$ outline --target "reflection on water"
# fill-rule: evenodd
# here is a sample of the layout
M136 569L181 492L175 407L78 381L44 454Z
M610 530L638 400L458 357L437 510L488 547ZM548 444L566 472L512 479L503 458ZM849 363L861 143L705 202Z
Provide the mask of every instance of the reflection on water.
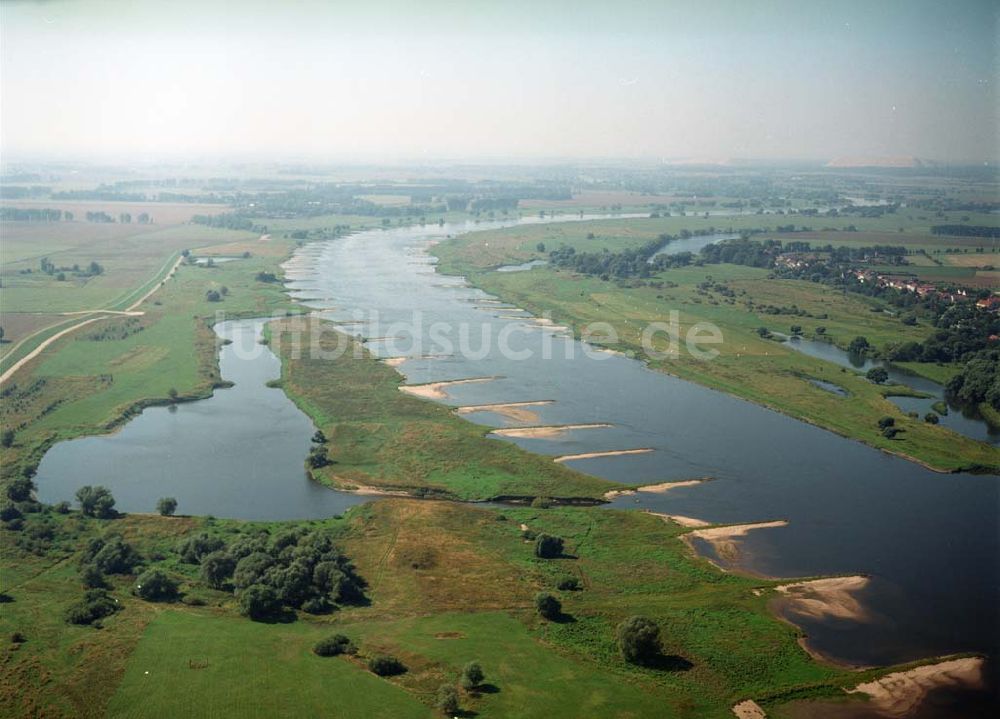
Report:
M42 458L37 477L39 499L44 502L73 501L76 490L86 484L110 487L121 512L154 512L158 497L173 496L178 500L178 513L266 520L322 518L338 514L367 498L328 489L306 478L304 464L314 426L280 389L265 387L265 383L280 376L280 362L267 347L257 342L264 322L255 320L221 322L214 327L220 337L233 341L220 350L220 367L223 378L236 384L230 388L216 390L212 398L166 407L149 407L115 434L75 439L57 444Z

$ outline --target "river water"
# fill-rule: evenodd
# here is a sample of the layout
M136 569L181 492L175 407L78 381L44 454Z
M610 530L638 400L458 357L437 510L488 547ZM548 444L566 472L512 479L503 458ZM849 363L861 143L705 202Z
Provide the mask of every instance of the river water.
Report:
M625 449L646 449L645 453L568 461L576 470L634 485L709 476L714 480L660 494L644 493L620 497L611 506L687 515L720 524L786 519L789 526L750 532L742 542L741 569L781 577L867 573L873 580L858 596L873 618L864 622L796 620L809 633L811 646L838 660L861 664L887 664L958 651L997 651L1000 580L999 496L997 476L942 475L742 400L650 370L637 361L591 349L557 328L544 325L455 278L438 275L427 249L450 234L497 227L503 223L464 223L365 232L300 248L286 266L291 294L356 335L377 339L367 345L376 355L412 357L398 367L411 384L480 377L491 380L446 387L450 406L546 400L527 424L607 424L543 439L507 439L531 451L552 456ZM229 345L221 352L222 376L237 383L200 402L147 410L114 435L59 443L44 457L37 476L42 501L68 500L82 483L109 485L125 511L151 511L158 496L177 496L181 512L258 519L312 518L336 513L367 498L326 490L307 481L302 466L313 426L279 390L263 387L280 369L269 350L247 362ZM252 342L260 323L226 323L217 327L221 336ZM490 427L513 424L497 413L476 412L463 416Z

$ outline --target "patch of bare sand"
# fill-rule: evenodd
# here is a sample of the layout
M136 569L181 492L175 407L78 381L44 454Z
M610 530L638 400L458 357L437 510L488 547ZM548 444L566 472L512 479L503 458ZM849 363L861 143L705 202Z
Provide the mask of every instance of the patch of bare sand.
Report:
M448 396L444 388L457 385L492 381L498 377L479 377L465 379L410 385L402 385L398 387L400 391L419 397L430 399L446 399Z
M398 356L396 357L388 357L380 359L380 361L388 366L393 367L397 367L401 365L411 358L404 356Z
M619 496L630 495L640 492L663 493L675 488L696 485L708 480L711 478L703 478L673 482L665 482L651 485L647 485L623 490L614 490L604 493L604 499L611 500Z
M697 528L710 526L711 523L700 519L679 515L672 515L649 511L648 513L661 518L665 521L670 521L681 526L688 528Z
M766 719L766 713L757 703L752 700L745 700L733 706L731 711L740 719Z
M635 448L637 449L616 450L597 452L593 452L570 455L559 456L554 458L555 462L563 462L586 459L637 454L648 453L654 451L652 448Z
M614 426L606 423L591 423L589 424L577 424L542 426L531 427L503 428L494 430L489 434L518 438L553 438L561 436L569 431L585 429L608 428Z
M540 400L520 402L462 406L455 409L456 414L468 414L481 411L495 413L515 421L531 422L538 420L538 413L523 408L531 406L540 406L554 403L554 400Z
M739 556L738 540L753 530L787 526L788 522L784 520L705 528L696 530L684 535L683 539L689 543L692 538L697 538L707 541L713 548L719 558L729 563L734 563Z
M905 717L920 705L929 692L942 688L983 689L984 685L984 659L980 657L966 657L918 667L905 671L892 673L873 681L860 684L848 693L863 693L870 696L870 704L889 717Z
M864 576L847 576L824 578L780 585L774 588L785 597L788 603L788 608L798 614L821 620L831 618L864 621L870 618L868 610L859 603L854 594L869 584L869 578Z

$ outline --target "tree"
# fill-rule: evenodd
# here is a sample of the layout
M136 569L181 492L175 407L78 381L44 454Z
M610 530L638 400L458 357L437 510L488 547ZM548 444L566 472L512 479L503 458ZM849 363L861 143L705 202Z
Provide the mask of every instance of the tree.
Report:
M163 497L158 500L157 505L157 510L161 516L171 516L175 513L178 503L176 499L172 497Z
M13 445L15 437L15 432L11 429L5 429L0 435L0 445L4 448L9 448Z
M790 330L792 335L802 335L802 325L791 325Z
M312 447L307 459L310 468L317 469L331 464L328 455L328 451L326 447L322 445L317 445Z
M86 591L82 600L69 607L66 614L66 620L70 623L84 625L92 624L96 621L112 614L120 609L118 602L102 589L91 589Z
M326 444L328 440L326 436L321 429L317 429L310 441L315 444Z
M319 656L328 657L343 654L355 654L356 648L349 638L342 634L335 634L320 640L314 645L313 652Z
M848 347L848 352L852 354L859 355L865 354L869 350L871 346L867 339L863 336L856 336L850 343Z
M888 380L889 376L887 371L882 367L874 367L867 371L866 376L868 380L876 384L882 384Z
M222 299L222 297L218 291L214 290L208 290L206 293L206 300L210 302L220 302Z
M652 664L662 654L659 625L649 619L641 616L633 616L620 623L617 628L617 639L622 656L627 662L642 665Z
M457 692L453 686L448 684L442 684L438 690L436 700L436 705L438 709L443 715L451 717L455 715L459 710L459 697Z
M168 396L171 402L176 402L178 398L179 394L177 388L171 387L168 391Z
M254 552L238 560L233 575L233 582L237 589L249 587L260 582L267 570L274 564L274 560L269 554L262 552Z
M545 534L544 533L537 536L535 544L535 555L540 558L553 558L561 556L564 546L564 541L561 537Z
M224 541L221 539L203 532L199 534L190 536L180 542L177 546L176 550L180 556L182 562L192 564L196 564L200 563L203 557L208 554L223 549L225 545Z
M105 486L93 486L87 485L80 488L76 493L76 498L81 506L81 510L84 515L99 518L111 518L117 515L114 509L115 501L110 491Z
M35 484L29 477L20 477L11 481L6 488L6 495L12 502L22 502L30 500L32 493L36 488Z
M929 412L925 414L924 419L925 422L931 424L938 424L940 420L938 415L933 412Z
M537 612L544 618L551 620L558 618L561 613L561 602L554 596L546 592L541 592L535 595L535 604Z
M474 690L481 685L485 677L485 675L479 662L475 661L471 661L464 666L461 678L462 687L469 691Z
M141 562L142 558L136 550L119 536L115 536L105 540L97 537L89 542L82 557L81 564L93 563L103 574L129 574Z
M539 253L544 253L546 250L546 246L544 242L541 242L537 243L536 248Z
M178 584L161 570L153 568L146 571L138 577L132 592L137 596L148 601L168 601L174 599L178 592Z
M269 586L261 584L252 584L241 591L238 596L239 604L241 613L256 621L272 617L280 611L281 603L274 589Z
M221 589L233 574L237 561L224 551L214 551L202 557L200 574L202 578L212 587L216 589Z
M884 416L878 420L878 427L883 430L887 428L895 425L895 419L890 416Z
M757 334L762 338L768 338L771 334L768 328L763 326L757 328Z

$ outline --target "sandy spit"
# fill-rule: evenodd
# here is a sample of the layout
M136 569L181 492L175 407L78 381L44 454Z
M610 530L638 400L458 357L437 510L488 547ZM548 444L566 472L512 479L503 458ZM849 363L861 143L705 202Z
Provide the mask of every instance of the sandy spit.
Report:
M745 700L733 706L731 711L740 719L766 719L766 713L757 703L752 700Z
M863 589L871 581L866 576L847 576L824 578L780 585L774 588L787 598L791 610L798 614L821 620L831 618L865 621L870 618L869 612L857 600L854 593Z
M890 674L874 681L860 684L848 693L864 693L871 697L870 704L888 717L906 717L923 701L927 693L935 689L947 687L978 689L984 686L984 659L980 657L967 657L945 661Z
M691 538L698 538L707 541L721 560L731 564L735 564L740 554L737 540L753 530L787 526L788 522L784 520L777 520L764 522L733 525L697 529L682 536L682 540L694 549Z
M570 431L584 429L609 428L614 425L604 423L592 423L588 424L577 424L559 425L496 429L489 433L494 435L518 438L551 438L558 437Z
M704 478L671 482L667 482L637 487L633 489L619 490L614 490L604 493L604 499L611 500L622 495L632 495L638 492L644 492L661 493L666 492L674 488L697 485L705 481L709 481L710 478Z
M443 388L456 385L493 381L499 377L482 377L429 383L425 384L405 385L398 386L400 391L416 396L429 399L446 399L448 395Z
M457 414L468 414L476 412L492 412L516 421L530 422L538 420L538 413L524 408L552 404L555 400L539 400L533 401L462 406L454 409Z
M700 519L679 515L672 515L648 511L647 513L661 518L687 528L698 528L710 526L711 523Z
M399 356L395 357L391 357L381 358L380 361L387 365L391 367L396 367L401 365L411 358L404 356Z
M554 458L554 462L562 462L603 457L617 456L648 453L654 451L652 448L638 448L634 449L617 450L598 452L593 452L570 455L559 456Z

